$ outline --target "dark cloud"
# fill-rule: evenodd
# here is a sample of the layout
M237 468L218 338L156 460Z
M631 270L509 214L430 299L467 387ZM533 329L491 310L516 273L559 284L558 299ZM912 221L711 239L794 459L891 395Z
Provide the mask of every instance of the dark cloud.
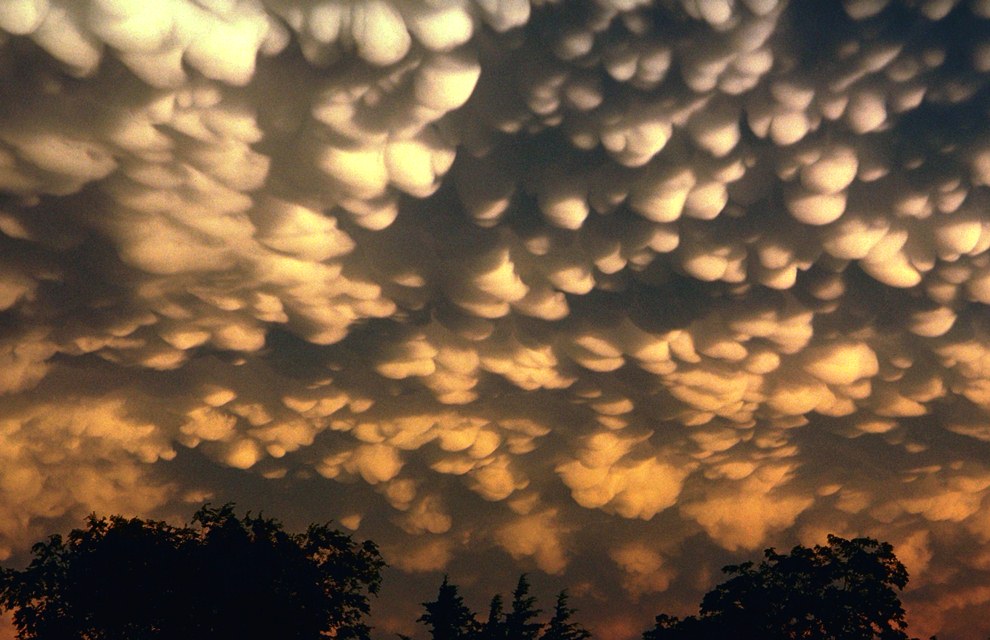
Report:
M176 0L154 4L116 0L10 0L0 4L0 511L0 549L19 556L36 537L94 510L182 517L191 502L235 499L299 522L329 518L381 542L396 581L422 600L439 570L451 571L478 605L522 570L540 570L548 592L568 584L602 638L636 636L659 608L685 607L715 578L719 565L769 545L821 542L827 532L888 538L909 566L917 632L985 633L971 612L990 600L990 562L975 550L987 543L990 421L990 126L990 6L985 2L708 0L452 1ZM415 612L397 609L379 614L384 629L409 627Z

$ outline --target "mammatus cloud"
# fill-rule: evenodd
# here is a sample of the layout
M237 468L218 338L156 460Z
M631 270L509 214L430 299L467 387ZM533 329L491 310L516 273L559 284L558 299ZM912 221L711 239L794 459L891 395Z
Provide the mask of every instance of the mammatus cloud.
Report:
M576 586L577 604L634 599L625 618L589 619L604 637L637 635L657 610L690 602L722 563L765 546L820 542L826 532L888 538L909 563L917 633L986 633L972 612L990 601L990 563L979 550L987 542L990 422L990 4L980 0L785 2L776 0L542 1L171 0L154 4L121 0L6 0L0 9L0 550L15 555L51 527L95 510L147 514L184 512L183 503L239 495L240 486L262 487L275 510L302 519L326 516L381 542L394 567L409 574L454 569L478 594L494 591L473 561L496 556Z

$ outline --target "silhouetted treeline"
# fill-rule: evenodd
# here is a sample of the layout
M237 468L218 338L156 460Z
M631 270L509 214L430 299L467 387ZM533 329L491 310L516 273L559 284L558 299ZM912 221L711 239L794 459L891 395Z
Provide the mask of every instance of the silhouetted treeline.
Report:
M304 534L286 533L277 519L236 515L231 504L216 508L206 505L194 514L192 526L177 527L151 520L89 517L86 528L34 544L32 562L23 570L0 568L0 610L11 612L20 640L202 640L222 638L275 638L293 640L319 640L328 636L346 640L368 640L370 596L378 593L385 564L372 541L359 542L327 525L310 525ZM845 539L829 535L826 546L796 547L785 555L767 548L762 561L724 567L728 579L704 595L697 614L681 618L661 613L642 640L793 640L908 640L906 617L897 593L906 586L909 576L889 545L870 538ZM422 603L421 623L431 640L586 640L592 635L576 620L565 589L558 594L553 609L543 616L524 573L506 603L500 593L492 597L487 613L481 617L466 605L457 588L445 575L434 600Z
M797 638L819 640L907 640L905 613L897 594L908 583L908 574L903 564L897 560L891 545L868 538L845 539L829 534L827 546L794 547L789 554L778 554L772 547L764 552L764 559L757 565L752 562L727 566L722 571L731 577L707 593L702 600L698 614L681 619L664 614L657 615L655 627L643 634L643 640L721 640L729 635L740 640L780 640Z
M230 638L317 640L329 633L340 639L368 640L370 628L364 620L370 609L369 595L378 592L385 564L373 542L359 543L327 525L310 525L304 534L287 534L277 520L256 516L237 517L230 504L215 509L206 504L193 517L193 526L175 527L163 522L137 519L89 517L86 528L73 530L66 538L56 534L32 546L33 560L25 570L2 569L0 576L0 609L11 612L20 640L210 640Z
M428 628L432 640L583 640L591 636L580 624L571 620L574 609L568 606L567 590L561 591L557 596L553 614L546 623L539 622L538 618L542 610L536 607L536 598L528 594L530 587L527 576L523 574L519 577L508 612L504 612L501 593L492 597L487 616L483 622L464 603L455 586L445 576L439 588L436 599L422 604L424 612L417 620Z
M643 640L795 640L907 640L905 613L897 593L907 585L908 572L895 556L891 545L868 538L845 539L830 535L826 546L795 547L786 555L767 548L760 563L747 562L722 569L730 577L703 596L697 615L680 618L662 613L656 617L655 626L643 633ZM539 614L525 574L519 580L509 612L503 616L501 596L494 596L487 620L479 624L477 616L465 606L455 587L445 576L435 600L423 604L425 612L419 619L429 629L431 640L469 640L497 638L501 640L583 640L591 635L579 624L570 620L574 610L567 606L566 590L559 594L553 616L543 625L536 621Z

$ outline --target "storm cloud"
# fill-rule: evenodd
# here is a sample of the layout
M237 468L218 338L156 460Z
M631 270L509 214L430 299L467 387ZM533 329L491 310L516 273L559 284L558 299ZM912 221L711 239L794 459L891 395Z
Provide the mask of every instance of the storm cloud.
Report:
M551 0L1 0L0 10L0 550L15 558L54 525L69 526L91 511L149 515L188 513L190 504L256 495L277 515L335 521L381 543L396 580L431 582L442 569L479 595L507 589L513 572L536 570L571 587L591 626L605 639L637 636L657 612L690 604L726 561L771 546L821 543L827 532L889 539L913 576L906 598L913 632L974 639L990 631L977 611L990 597L990 177L990 1ZM407 629L411 622L382 616L381 629Z

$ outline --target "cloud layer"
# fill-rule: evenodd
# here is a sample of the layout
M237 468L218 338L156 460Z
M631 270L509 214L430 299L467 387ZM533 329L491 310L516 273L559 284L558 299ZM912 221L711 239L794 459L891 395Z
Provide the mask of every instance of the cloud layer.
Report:
M446 568L488 594L477 559L503 555L511 572L537 569L578 587L578 604L629 599L629 624L603 615L590 621L605 637L639 633L659 607L683 606L708 585L721 562L769 545L820 542L826 533L879 536L894 543L911 570L916 633L986 634L982 621L951 627L990 599L990 561L977 551L990 540L990 214L990 3L978 0L779 2L775 0L582 1L171 0L154 4L124 0L9 0L0 6L0 550L21 555L33 539L92 510L180 514L185 503L243 495L243 486L262 487L274 510L335 520L381 542L395 568L412 575Z

